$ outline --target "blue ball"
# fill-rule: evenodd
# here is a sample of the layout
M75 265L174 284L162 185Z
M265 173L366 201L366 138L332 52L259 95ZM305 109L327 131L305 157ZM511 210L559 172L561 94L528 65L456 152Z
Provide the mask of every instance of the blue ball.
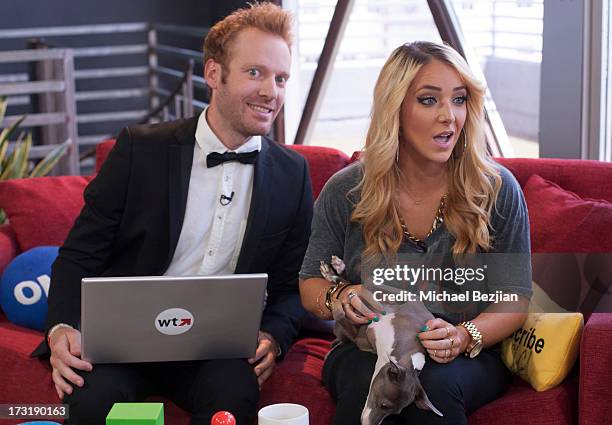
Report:
M62 425L58 423L57 422L43 421L36 421L34 422L26 422L18 424L19 425Z
M43 421L36 421L34 422L26 422L18 424L19 425L62 425L58 423L57 422Z
M51 266L58 254L59 247L44 246L34 248L17 256L6 268L0 282L0 305L8 318L12 323L29 328L44 331L47 310L47 297L50 284Z

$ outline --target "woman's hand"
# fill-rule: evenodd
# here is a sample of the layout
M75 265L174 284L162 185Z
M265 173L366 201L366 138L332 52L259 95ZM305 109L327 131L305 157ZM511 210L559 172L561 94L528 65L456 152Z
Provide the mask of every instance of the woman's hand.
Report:
M352 323L357 325L368 324L374 321L380 320L380 314L385 315L386 313L384 306L374 299L372 293L365 288L363 284L352 285L344 289L340 294L338 298L333 300L333 310L341 309L345 316Z
M457 327L439 318L429 320L426 325L429 329L418 334L419 339L431 358L438 363L449 363L466 350L468 344L470 340L469 335L462 327Z

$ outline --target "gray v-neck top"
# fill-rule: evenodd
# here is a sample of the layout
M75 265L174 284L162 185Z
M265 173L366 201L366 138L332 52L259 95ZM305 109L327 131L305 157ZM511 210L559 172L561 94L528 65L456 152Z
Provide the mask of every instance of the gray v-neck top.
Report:
M499 166L502 184L493 213L490 232L493 237L493 247L487 254L477 254L480 265L487 264L486 279L482 282L471 281L458 284L459 279L430 282L421 281L417 286L408 285L406 280L384 281L387 285L414 291L416 287L422 292L454 293L469 292L471 302L420 299L433 314L453 323L472 319L489 305L487 301L474 302L473 296L476 290L483 294L501 292L531 297L531 271L529 225L526 203L519 184L511 173L504 166ZM362 179L362 164L357 162L340 171L329 179L315 203L311 237L300 273L301 280L320 276L320 260L330 263L332 254L342 258L347 266L344 275L350 282L365 283L372 291L377 287L372 284L373 266L362 266L362 253L365 248L361 225L350 221L353 209L360 198L360 190L353 190ZM420 264L429 265L452 262L451 249L455 239L443 223L420 246L405 238L393 263L387 262L385 267L393 268L398 264L410 264L416 269L415 259L420 259Z

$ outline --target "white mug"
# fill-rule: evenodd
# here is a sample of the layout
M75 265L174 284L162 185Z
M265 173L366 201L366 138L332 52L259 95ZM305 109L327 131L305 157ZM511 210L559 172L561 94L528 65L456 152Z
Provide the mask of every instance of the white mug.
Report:
M258 425L309 425L309 412L306 407L298 404L286 403L280 403L267 406L259 410L258 417Z

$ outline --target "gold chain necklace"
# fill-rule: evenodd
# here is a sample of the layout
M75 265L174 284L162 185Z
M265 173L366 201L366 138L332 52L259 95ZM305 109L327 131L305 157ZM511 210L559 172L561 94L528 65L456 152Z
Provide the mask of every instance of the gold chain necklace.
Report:
M425 239L427 239L431 234L437 230L444 221L444 214L446 197L447 195L442 196L442 197L433 222L432 227L428 233L425 236L423 240L417 237L410 233L400 213L400 221L403 233L410 241L418 245L423 244Z

